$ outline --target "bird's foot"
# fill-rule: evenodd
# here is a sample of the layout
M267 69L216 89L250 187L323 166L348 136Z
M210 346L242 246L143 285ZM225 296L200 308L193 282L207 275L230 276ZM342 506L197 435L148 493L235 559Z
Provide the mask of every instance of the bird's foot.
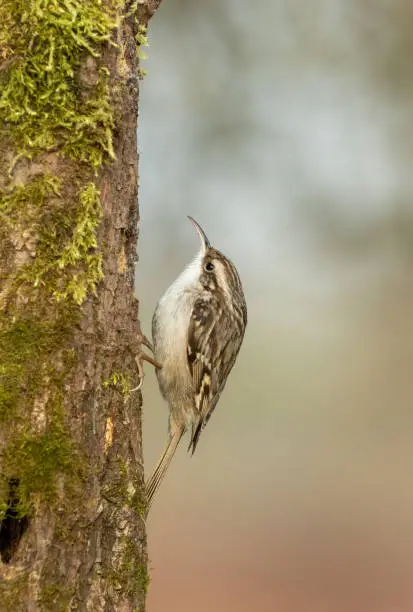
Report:
M135 358L137 365L139 378L139 382L138 386L132 389L131 392L139 391L142 388L144 376L143 361L146 361L155 367L160 369L162 366L158 362L141 350L140 346L145 345L153 354L154 350L151 343L144 334L140 333L137 339L138 347L138 352Z

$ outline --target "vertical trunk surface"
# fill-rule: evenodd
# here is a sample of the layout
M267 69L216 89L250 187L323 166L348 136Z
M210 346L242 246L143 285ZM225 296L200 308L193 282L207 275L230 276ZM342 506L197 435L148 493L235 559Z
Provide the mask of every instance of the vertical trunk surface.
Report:
M143 611L148 578L144 517L140 392L130 392L139 382L135 360L139 329L137 301L133 295L138 219L137 193L138 165L136 138L138 106L138 45L144 40L145 26L160 2L125 3L115 0L60 0L56 2L3 0L0 10L0 525L0 610L92 610Z

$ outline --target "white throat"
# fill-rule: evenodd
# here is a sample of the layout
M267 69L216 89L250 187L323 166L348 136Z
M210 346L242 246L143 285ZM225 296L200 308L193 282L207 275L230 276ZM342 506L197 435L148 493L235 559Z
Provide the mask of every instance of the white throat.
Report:
M202 260L204 256L204 251L202 248L193 260L173 283L166 292L165 294L175 294L180 295L184 292L189 290L192 286L195 290L197 287L197 281L200 275L200 271Z

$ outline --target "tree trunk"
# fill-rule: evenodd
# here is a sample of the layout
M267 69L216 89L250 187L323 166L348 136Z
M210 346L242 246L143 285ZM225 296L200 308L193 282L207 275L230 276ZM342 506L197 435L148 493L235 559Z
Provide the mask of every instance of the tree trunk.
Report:
M0 525L0 611L39 610L143 611L148 580L144 514L140 392L130 392L139 382L135 358L139 345L138 303L133 294L138 218L137 193L138 162L136 134L138 107L138 47L144 40L146 24L158 6L158 1L121 2L117 0L60 0L55 2L2 0L0 11Z

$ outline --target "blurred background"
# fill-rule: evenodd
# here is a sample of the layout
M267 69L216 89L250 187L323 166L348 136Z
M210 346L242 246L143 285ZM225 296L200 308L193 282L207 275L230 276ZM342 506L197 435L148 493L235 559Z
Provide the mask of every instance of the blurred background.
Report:
M411 612L413 608L413 282L413 112L412 97L413 5L401 0L226 0L164 0L151 24L146 77L142 85L139 135L141 228L137 285L143 326L148 333L156 301L198 250L198 239L185 215L191 214L201 223L211 241L237 264L249 306L249 325L240 356L223 395L192 459L182 444L154 504L147 524L151 577L148 612L359 612ZM167 407L160 396L154 374L147 368L144 390L144 437L146 472L150 474L167 437Z

